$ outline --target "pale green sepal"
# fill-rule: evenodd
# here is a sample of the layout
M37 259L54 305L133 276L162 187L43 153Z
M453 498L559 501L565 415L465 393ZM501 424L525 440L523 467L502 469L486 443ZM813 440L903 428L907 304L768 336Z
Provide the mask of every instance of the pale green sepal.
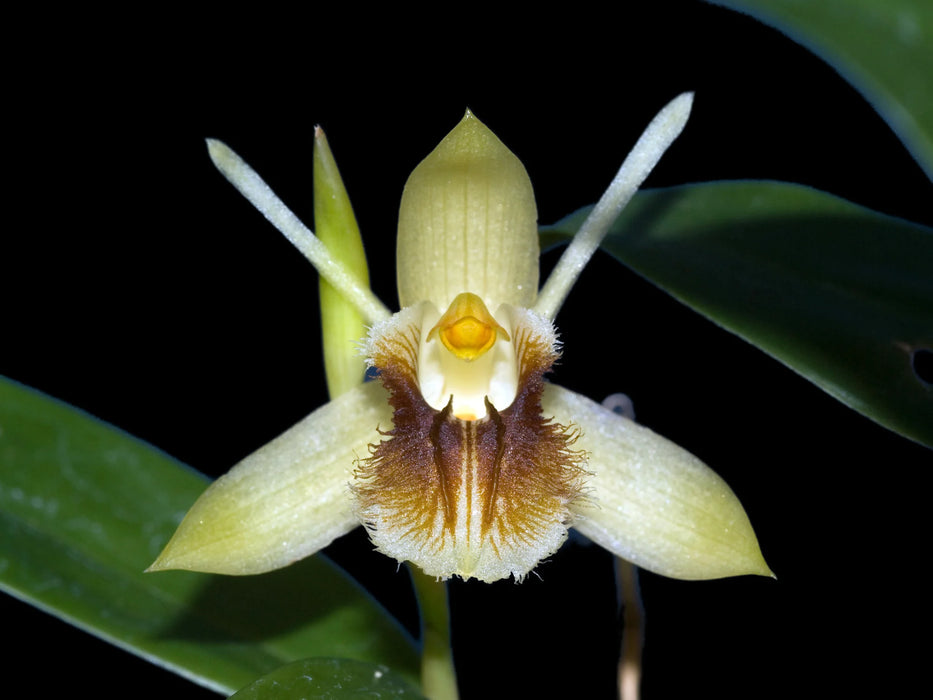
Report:
M397 273L400 307L405 307L424 301L432 301L438 309L446 309L458 293L467 292L475 293L492 309L503 303L526 308L531 306L538 289L539 247L536 231L537 212L531 182L521 161L484 125L468 111L462 120L414 170L405 186L400 207L397 250Z
M313 198L316 235L338 261L365 286L370 282L363 244L350 201L323 130L317 127L315 131L315 141L313 159ZM362 317L354 305L350 304L341 293L322 277L319 282L324 361L328 389L331 397L335 397L362 383L365 372L365 363L356 345L366 332Z
M773 576L762 555L755 534L739 500L723 480L693 455L666 439L580 395L554 385L547 385L543 398L543 411L559 422L577 424L582 434L575 446L588 452L587 469L595 474L586 483L592 489L587 500L574 508L579 517L573 524L578 531L616 555L653 572L679 579L709 579L748 574Z
M368 445L379 441L378 427L386 431L392 427L392 416L385 391L379 382L365 383L336 398L251 455L210 486L193 505L164 550L149 570L184 569L234 575L256 574L280 568L312 554L358 525L353 508L350 486L355 459L369 455Z

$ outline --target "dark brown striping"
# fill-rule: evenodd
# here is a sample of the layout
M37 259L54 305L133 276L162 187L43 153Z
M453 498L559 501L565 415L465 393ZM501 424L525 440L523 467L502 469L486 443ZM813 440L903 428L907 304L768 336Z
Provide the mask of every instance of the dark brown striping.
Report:
M453 401L452 396L446 407L435 415L429 434L429 439L433 447L433 460L438 482L437 489L444 505L445 527L453 536L457 514L457 492L463 471L462 465L456 457L469 450L468 437L462 435L456 420L452 416Z
M485 433L494 435L495 443L495 453L487 480L486 496L483 506L482 534L486 538L493 523L495 506L499 485L499 478L506 446L506 427L499 413L486 397L485 402L489 418L484 428Z

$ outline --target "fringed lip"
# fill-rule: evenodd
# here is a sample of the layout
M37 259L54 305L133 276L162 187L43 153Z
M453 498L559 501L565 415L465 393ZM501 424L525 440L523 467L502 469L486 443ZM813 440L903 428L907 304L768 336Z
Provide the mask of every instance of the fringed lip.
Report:
M412 341L424 334L417 312L403 312L371 333L366 349L388 392L394 411L394 426L374 448L370 457L359 461L354 481L360 516L378 550L401 561L411 561L429 575L445 578L453 575L491 582L511 575L520 580L563 543L572 520L571 506L582 495L585 455L572 447L577 432L542 416L543 377L557 357L554 327L526 310L515 310L510 328L516 348L513 357L517 379L514 395L501 410L487 398L481 417L465 419L455 416L453 395L441 409L428 404L419 385L419 345ZM453 358L457 363L472 364L467 360ZM440 352L451 352L441 345Z

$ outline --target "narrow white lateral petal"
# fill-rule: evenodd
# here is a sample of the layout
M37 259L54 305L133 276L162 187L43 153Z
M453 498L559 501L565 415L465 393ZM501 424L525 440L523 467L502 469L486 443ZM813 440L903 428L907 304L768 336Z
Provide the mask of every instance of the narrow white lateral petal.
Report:
M747 574L772 575L762 556L754 533L742 506L728 485L701 461L672 442L578 394L550 384L544 392L543 408L545 415L553 415L557 421L577 423L583 434L575 445L588 453L587 469L595 474L586 484L592 488L591 501L574 508L579 518L574 525L581 533L618 556L657 573L679 579L705 579Z
M552 321L573 285L610 228L665 152L682 131L690 114L694 93L683 93L666 105L650 123L625 160L609 187L597 203L572 240L543 286L534 305L533 310Z
M392 429L392 415L385 391L379 382L370 382L351 390L317 410L290 429L239 463L228 473L213 483L190 509L167 547L149 570L183 569L235 575L254 574L280 568L316 552L357 525L349 483L356 458L369 456L368 444L380 441L377 428Z
M254 170L223 142L213 139L207 139L208 151L213 163L230 183L311 262L321 276L343 295L369 323L375 323L386 319L392 314L372 292L367 283L363 282L345 265L331 254L330 250L319 240L277 196Z

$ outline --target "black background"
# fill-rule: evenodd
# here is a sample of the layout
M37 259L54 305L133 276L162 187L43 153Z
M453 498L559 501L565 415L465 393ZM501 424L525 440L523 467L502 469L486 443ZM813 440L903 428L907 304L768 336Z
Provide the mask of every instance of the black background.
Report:
M72 403L214 476L325 402L315 272L216 172L206 156L203 137L219 137L238 151L304 220L311 222L311 143L315 123L326 130L364 233L376 293L394 308L394 239L399 196L407 175L469 107L524 161L535 187L542 224L598 199L636 137L658 109L683 90L697 91L689 127L646 183L651 187L729 178L769 178L805 183L883 211L931 224L930 183L870 105L819 59L751 18L696 1L603 12L574 7L510 19L478 6L451 10L449 17L359 10L336 16L312 6L296 14L80 16L30 19L21 26L30 46L17 57L8 89L6 228L0 240L4 310L0 372ZM553 380L594 398L621 390L633 397L639 420L697 454L729 482L746 507L777 581L756 578L690 583L641 574L647 614L644 698L695 694L727 698L893 693L922 677L914 634L928 629L929 613L917 566L926 550L925 481L932 454L852 412L776 362L682 306L600 253L557 318L566 352ZM523 584L452 584L454 641L463 697L612 697L618 640L612 559L575 538ZM100 697L126 697L145 690L205 698L213 695L7 597L0 605L7 636L15 641L7 675L41 678L42 695L83 689ZM357 531L328 549L411 626L416 624L405 577Z

